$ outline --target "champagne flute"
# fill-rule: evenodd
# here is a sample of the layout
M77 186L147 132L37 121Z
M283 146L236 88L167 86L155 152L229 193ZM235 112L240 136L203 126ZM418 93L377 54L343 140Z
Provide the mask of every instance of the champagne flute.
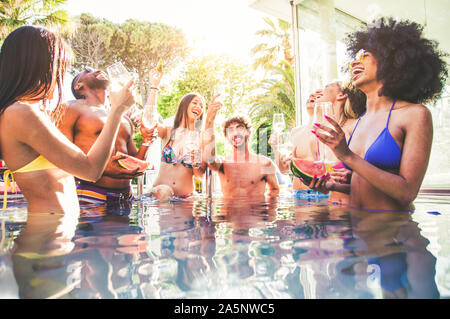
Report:
M319 102L314 103L313 123L323 123L323 111L322 104ZM323 150L324 148L322 143L316 138L316 146L317 144L316 153L316 161L320 162L322 159Z
M325 120L324 116L328 116L329 117L334 118L333 108L333 104L330 102L321 102L322 106L322 111L323 115L322 122L325 126L330 127L330 123L329 122ZM323 162L328 163L330 159L330 150L325 144L321 143L320 143L322 146ZM331 135L327 132L322 132L325 134L329 136Z
M279 153L285 157L287 157L291 155L293 150L293 145L291 140L291 136L290 132L283 132L282 134L281 132L280 138Z
M322 125L326 125L328 122L325 121L324 118L325 115L332 117L332 103L330 102L316 102L315 105L313 119L313 123L318 123ZM326 154L328 150L327 146L321 142L317 139L317 161L320 162L326 162L327 160L327 156ZM328 135L330 135L326 132L321 132Z
M132 79L132 75L130 73L121 62L117 62L113 64L106 68L109 77L110 83L110 89L113 91L117 91L119 90Z

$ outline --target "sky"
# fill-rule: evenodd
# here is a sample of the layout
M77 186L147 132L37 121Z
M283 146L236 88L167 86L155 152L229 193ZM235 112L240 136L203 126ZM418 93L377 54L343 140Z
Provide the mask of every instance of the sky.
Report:
M257 30L267 28L262 18L267 15L248 6L253 0L124 0L68 0L65 7L70 15L78 15L84 12L91 13L94 17L105 18L118 24L130 18L143 21L158 22L177 27L183 31L188 39L188 43L197 55L226 54L238 58L242 62L251 61L250 50L260 41L255 34Z

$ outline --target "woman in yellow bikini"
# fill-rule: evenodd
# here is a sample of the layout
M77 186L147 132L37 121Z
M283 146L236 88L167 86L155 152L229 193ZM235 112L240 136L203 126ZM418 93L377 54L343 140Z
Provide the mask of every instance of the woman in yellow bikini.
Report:
M70 50L60 37L44 28L28 26L15 29L6 39L1 48L0 61L0 155L10 170L5 172L5 182L12 176L19 186L28 203L28 211L35 213L78 213L79 209L74 176L84 180L95 181L101 176L111 154L122 115L135 101L130 89L132 80L118 92L111 92L111 111L104 127L98 139L89 152L85 154L65 137L57 128L63 109L61 92L66 70L70 64L71 56ZM46 101L52 99L57 85L59 93L58 106L50 113L45 109ZM7 202L4 198L4 208Z

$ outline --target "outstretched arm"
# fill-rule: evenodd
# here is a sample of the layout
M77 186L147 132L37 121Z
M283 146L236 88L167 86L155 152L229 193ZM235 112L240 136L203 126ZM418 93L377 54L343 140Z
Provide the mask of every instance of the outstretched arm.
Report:
M33 107L21 104L14 108L8 108L8 115L15 121L3 121L3 123L8 122L8 131L13 132L16 141L25 144L46 158L55 165L65 171L81 179L95 182L101 177L111 154L121 119L126 110L134 103L134 97L131 92L130 88L133 83L131 80L120 92L111 92L110 96L111 100L111 111L109 112L107 120L99 136L87 154L72 143L53 125L47 117Z
M208 106L207 115L206 113L205 129L202 135L202 162L208 164L212 170L218 170L218 165L216 162L215 132L214 128L215 120L217 113L222 106L222 102L218 100L219 94L218 94L213 97Z

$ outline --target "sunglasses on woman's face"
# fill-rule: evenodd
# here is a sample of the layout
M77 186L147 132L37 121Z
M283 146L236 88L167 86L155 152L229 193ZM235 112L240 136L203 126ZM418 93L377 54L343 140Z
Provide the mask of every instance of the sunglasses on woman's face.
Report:
M353 63L355 63L355 61L359 63L362 63L363 59L364 60L366 52L364 49L360 49L356 54L354 60L349 63L348 67L348 71L351 72L353 67Z

